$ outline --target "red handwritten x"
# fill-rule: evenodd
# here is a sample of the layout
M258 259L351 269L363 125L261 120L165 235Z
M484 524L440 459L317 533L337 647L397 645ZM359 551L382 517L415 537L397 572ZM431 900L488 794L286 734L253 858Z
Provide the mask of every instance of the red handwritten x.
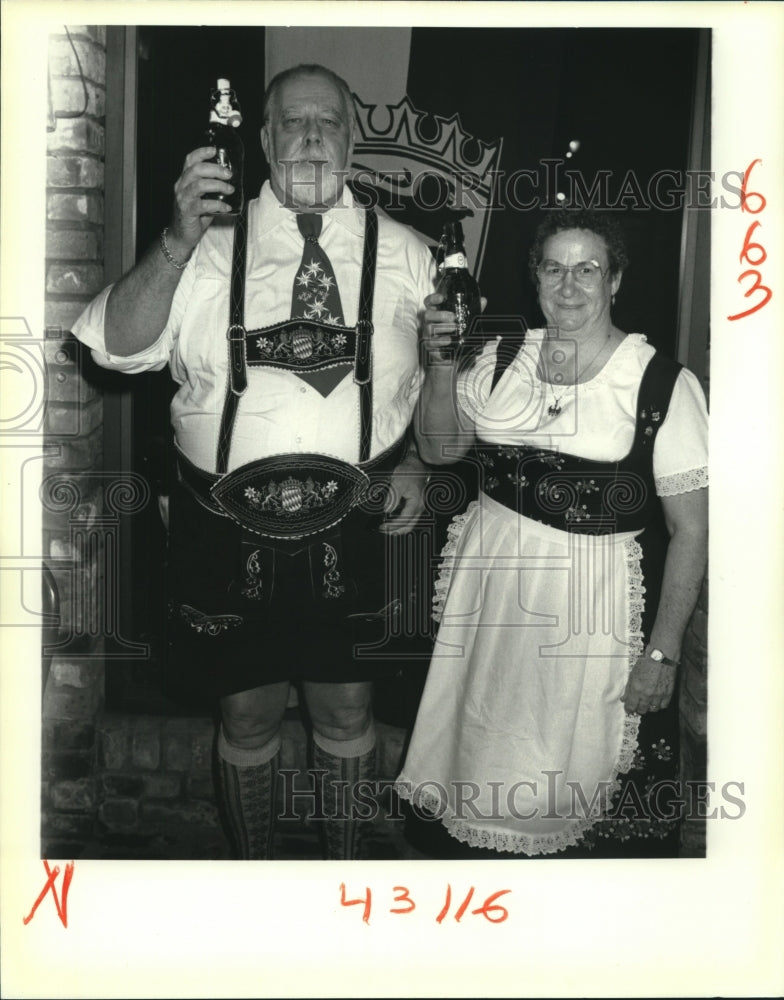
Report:
M61 897L59 899L55 883L61 869L57 866L51 869L47 860L43 859L43 864L48 877L28 916L22 920L26 926L35 914L38 907L47 894L51 890L58 916L66 929L67 927L67 897L75 866L73 861L66 864L61 887Z

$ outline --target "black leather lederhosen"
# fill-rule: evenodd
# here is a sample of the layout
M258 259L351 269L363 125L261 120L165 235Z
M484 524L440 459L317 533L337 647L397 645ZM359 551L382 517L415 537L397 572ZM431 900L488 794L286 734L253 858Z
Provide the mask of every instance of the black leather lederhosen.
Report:
M195 648L207 659L244 660L255 644L280 659L292 648L303 654L308 638L345 631L340 623L383 619L391 603L384 572L384 535L378 531L385 495L383 484L406 451L405 437L371 461L370 457L373 411L372 374L372 316L377 240L377 217L367 212L357 326L352 328L296 319L248 332L244 325L246 218L236 220L231 277L230 320L227 332L229 371L217 446L216 473L206 472L178 454L179 489L172 509L172 617L193 658ZM278 455L252 462L227 473L234 427L243 394L248 390L248 367L274 367L309 380L338 365L351 372L358 394L358 460L354 465L315 453ZM241 691L256 679L244 675L226 685ZM292 676L287 669L280 676L263 677L261 682ZM336 679L363 679L345 673Z

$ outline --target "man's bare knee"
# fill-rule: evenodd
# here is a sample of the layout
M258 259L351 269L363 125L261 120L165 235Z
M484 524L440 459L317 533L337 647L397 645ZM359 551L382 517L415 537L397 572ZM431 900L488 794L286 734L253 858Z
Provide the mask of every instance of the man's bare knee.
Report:
M315 730L324 736L336 740L354 740L365 732L372 721L371 702L371 684L366 682L346 684L325 684L305 682L304 691L309 711Z
M228 741L236 746L246 749L259 748L273 738L279 729L286 707L289 686L287 681L229 695L221 699L221 714L224 733Z

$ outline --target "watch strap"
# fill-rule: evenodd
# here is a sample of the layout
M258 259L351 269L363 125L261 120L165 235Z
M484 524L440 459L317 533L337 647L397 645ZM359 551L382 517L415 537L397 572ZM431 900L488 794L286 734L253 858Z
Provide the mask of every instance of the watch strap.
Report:
M654 661L654 662L661 663L668 666L677 667L680 665L680 661L675 660L666 656L662 651L656 648L654 648L646 652L646 656Z

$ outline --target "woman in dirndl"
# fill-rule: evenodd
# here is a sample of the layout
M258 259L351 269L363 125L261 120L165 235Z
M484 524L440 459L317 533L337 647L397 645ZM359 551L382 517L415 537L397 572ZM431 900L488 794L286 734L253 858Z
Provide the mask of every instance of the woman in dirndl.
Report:
M610 315L628 260L616 220L591 211L561 209L549 214L537 231L529 263L547 326L527 332L523 343L488 342L469 367L456 363L449 347L453 315L439 310L437 296L428 300L426 333L429 367L415 422L421 456L439 466L464 458L477 464L480 494L450 525L433 602L438 631L424 691L396 791L409 803L414 846L435 857L675 856L678 848L678 825L686 804L677 781L678 735L676 683L684 633L700 592L707 560L707 411L702 387L691 372L655 351L642 334L622 332Z

